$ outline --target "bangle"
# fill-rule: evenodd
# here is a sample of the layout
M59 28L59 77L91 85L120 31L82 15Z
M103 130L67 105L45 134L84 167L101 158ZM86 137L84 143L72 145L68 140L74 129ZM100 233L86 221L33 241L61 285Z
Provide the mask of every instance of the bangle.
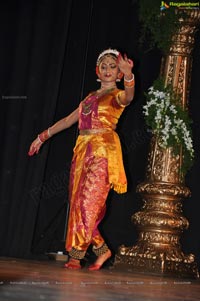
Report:
M133 73L132 74L132 78L130 79L126 79L124 76L124 87L129 89L134 87L135 85L135 77Z
M124 87L127 88L133 88L135 85L135 80L133 80L129 82L124 81Z
M133 88L135 85L135 78L133 72L132 74L132 78L130 79L126 79L124 76L124 87L127 88Z
M38 137L37 137L40 143L44 143L41 141L39 134Z
M132 88L136 85L134 84L133 84L129 86L124 85L126 89L127 88L130 89L128 88Z
M126 79L124 76L124 81L128 83L129 82L135 81L134 80L135 78L133 72L132 74L132 78L130 79Z
M49 130L47 130L49 138L52 136L50 132L50 128L47 129Z
M49 130L50 129L46 130L39 134L38 137L39 141L42 143L49 139L50 137L49 133L50 134Z
M124 86L127 87L131 87L135 85L135 81L133 80L130 82L124 82Z

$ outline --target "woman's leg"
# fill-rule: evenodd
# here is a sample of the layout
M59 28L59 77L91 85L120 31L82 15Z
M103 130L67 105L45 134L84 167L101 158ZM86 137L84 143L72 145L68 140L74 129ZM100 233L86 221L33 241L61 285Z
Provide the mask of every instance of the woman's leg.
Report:
M97 247L104 244L104 240L98 230L98 226L104 216L106 207L105 204L110 187L108 180L107 159L103 158L99 158L89 157L83 168L75 194L72 191L72 199L70 211L66 248L69 252L71 258L79 260L83 258L88 247L91 243Z

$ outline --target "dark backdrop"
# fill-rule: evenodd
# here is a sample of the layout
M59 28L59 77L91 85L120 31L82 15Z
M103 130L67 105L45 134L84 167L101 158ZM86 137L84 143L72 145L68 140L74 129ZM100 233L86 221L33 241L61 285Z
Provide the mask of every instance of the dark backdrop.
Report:
M148 88L159 73L161 55L156 49L150 50L146 47L139 47L139 36L138 7L136 1L126 0L118 4L113 0L96 1L92 0L56 0L24 1L6 1L6 4L0 4L0 37L1 41L0 54L1 134L0 161L0 255L27 258L53 251L64 250L68 204L68 182L70 163L77 133L77 125L56 135L44 145L37 156L30 158L26 156L31 142L37 134L68 114L77 107L81 99L91 90L98 88L95 75L95 63L98 53L109 47L117 48L135 61L134 71L136 78L136 95L134 101L125 111L119 123L118 132L121 139L125 166L129 184L127 193L122 195L111 192L107 201L108 211L101 228L111 248L116 251L119 245L124 244L130 246L136 242L137 232L131 221L131 215L141 208L142 201L135 191L137 184L143 181L150 137L150 133L146 129L142 115L143 93ZM199 261L200 237L198 231L200 222L198 209L199 135L200 131L198 114L199 102L198 80L199 76L199 47L194 48L194 62L190 101L190 108L194 121L193 128L196 153L196 161L186 180L192 191L192 197L184 202L184 215L189 219L190 227L182 236L183 251L194 253ZM200 42L198 34L196 45Z

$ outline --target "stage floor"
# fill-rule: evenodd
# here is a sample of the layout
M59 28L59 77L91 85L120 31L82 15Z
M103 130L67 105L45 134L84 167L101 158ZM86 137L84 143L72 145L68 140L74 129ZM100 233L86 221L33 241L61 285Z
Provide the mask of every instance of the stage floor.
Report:
M200 280L179 279L168 278L138 274L106 268L96 271L88 271L86 267L78 271L63 269L63 261L46 260L42 261L36 260L28 260L8 258L0 258L0 301L12 300L19 301L45 300L62 301L70 300L85 301L108 301L112 300L119 301L133 300L140 301L149 301L153 300L160 301L195 301L200 300Z

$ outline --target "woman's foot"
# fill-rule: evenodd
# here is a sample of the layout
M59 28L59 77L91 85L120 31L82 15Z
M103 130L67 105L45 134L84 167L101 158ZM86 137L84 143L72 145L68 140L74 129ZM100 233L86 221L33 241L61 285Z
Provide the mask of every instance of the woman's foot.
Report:
M112 254L110 250L108 249L105 253L99 256L98 257L94 264L90 265L88 269L91 271L99 270L106 261L110 258Z
M75 259L71 258L70 258L68 262L64 264L64 267L69 269L73 269L76 270L81 269L80 260Z

